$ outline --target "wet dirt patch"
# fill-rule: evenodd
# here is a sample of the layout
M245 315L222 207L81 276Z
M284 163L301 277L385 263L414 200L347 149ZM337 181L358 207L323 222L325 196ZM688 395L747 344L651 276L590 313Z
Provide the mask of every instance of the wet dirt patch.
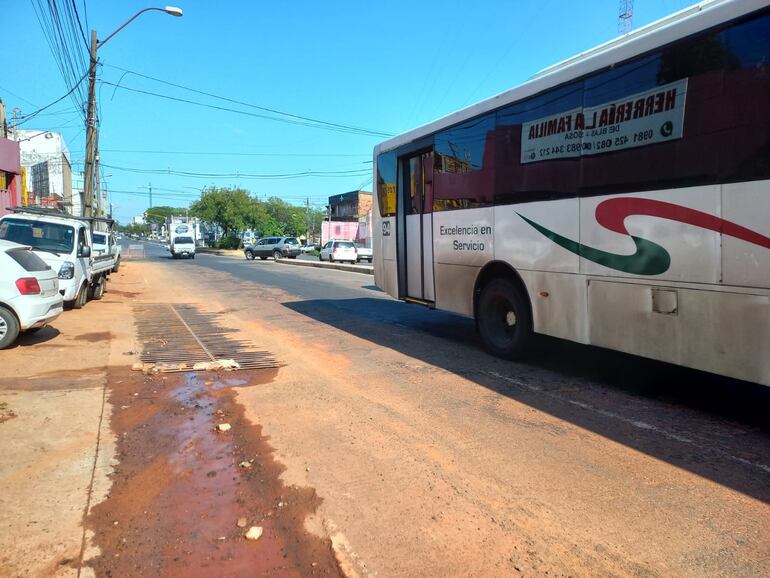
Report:
M10 408L6 402L0 402L0 423L4 422L17 417L17 414Z
M40 374L33 377L25 376L0 378L0 391L6 390L35 391L59 391L102 387L103 379L106 368L91 368L79 370L65 370Z
M81 341L94 342L98 342L109 341L113 336L112 332L106 331L100 332L93 332L81 334L74 337L75 340Z
M133 292L117 290L110 287L107 292L110 295L114 295L132 298L141 294L138 292Z
M236 403L233 387L258 385L273 380L277 370L241 371L237 376L211 373L143 375L119 367L109 372L110 399L113 409L112 426L117 438L117 459L109 497L93 509L87 523L92 530L102 555L88 562L99 576L151 575L156 576L341 576L329 542L305 531L304 519L316 510L321 501L312 488L286 487L279 478L284 468L273 459L273 451L259 428L246 420L242 406ZM255 542L244 539L250 526L263 527L263 536ZM218 424L230 424L227 432L216 431Z

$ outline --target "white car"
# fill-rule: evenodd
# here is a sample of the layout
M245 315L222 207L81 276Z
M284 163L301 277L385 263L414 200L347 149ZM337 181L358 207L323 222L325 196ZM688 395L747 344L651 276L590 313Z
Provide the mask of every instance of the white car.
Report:
M14 343L20 332L31 332L41 328L61 314L63 310L63 298L59 291L58 274L27 246L20 245L9 241L0 240L0 349L6 348Z
M111 272L118 272L120 267L121 251L121 245L117 242L118 236L111 232L95 231L92 234L94 255L112 254L115 259L115 264Z
M323 247L320 251L319 257L320 261L328 260L329 262L342 261L348 261L354 265L357 260L357 251L354 243L350 241L330 240Z

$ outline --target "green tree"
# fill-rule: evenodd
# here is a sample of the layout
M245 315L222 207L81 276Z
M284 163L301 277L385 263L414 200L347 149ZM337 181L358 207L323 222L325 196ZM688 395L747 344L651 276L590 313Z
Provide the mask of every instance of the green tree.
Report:
M282 234L294 236L299 236L304 235L308 227L307 216L308 218L307 209L303 207L292 205L277 197L271 197L265 204L267 210L281 230Z
M224 232L225 236L229 236L248 227L253 223L256 214L255 201L244 188L222 188L212 187L203 191L201 198L193 203L190 209L191 214L205 221L219 226Z
M254 200L254 204L248 220L247 225L254 231L258 233L262 236L270 236L283 235L283 231L279 226L273 217L268 211L266 205L258 200Z
M188 212L188 208L178 208L167 206L158 206L150 208L145 211L145 221L148 223L154 223L160 225L165 224L168 217L177 216L184 216Z

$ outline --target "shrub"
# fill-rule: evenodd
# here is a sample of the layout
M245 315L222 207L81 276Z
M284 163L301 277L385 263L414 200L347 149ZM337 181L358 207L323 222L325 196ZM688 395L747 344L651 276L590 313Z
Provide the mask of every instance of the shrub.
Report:
M240 248L241 244L241 239L238 237L234 237L224 237L219 240L216 244L216 248L221 249L236 249Z

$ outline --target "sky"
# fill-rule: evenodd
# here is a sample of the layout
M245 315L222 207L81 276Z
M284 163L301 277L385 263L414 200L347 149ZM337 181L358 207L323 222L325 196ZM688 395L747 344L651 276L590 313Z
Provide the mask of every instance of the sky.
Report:
M278 197L292 204L323 208L329 196L357 189L372 190L372 149L377 143L516 86L541 69L618 36L618 0L490 0L429 2L391 1L171 0L185 11L181 19L156 11L144 13L98 49L97 99L100 113L100 161L114 216L124 224L148 208L150 186L153 205L189 206L208 187L242 187L261 198ZM72 43L79 51L65 80L43 32L39 10L48 10L48 0L1 0L4 14L16 25L0 36L4 75L0 79L0 96L6 105L10 122L14 107L22 119L63 96L84 73L91 28L102 40L144 7L157 6L142 0L74 0L84 32L74 31ZM85 139L84 121L71 97L66 98L21 124L20 129L60 131L68 144L74 171L83 171ZM693 4L692 0L635 0L633 26L637 28ZM55 0L62 11L73 0Z

